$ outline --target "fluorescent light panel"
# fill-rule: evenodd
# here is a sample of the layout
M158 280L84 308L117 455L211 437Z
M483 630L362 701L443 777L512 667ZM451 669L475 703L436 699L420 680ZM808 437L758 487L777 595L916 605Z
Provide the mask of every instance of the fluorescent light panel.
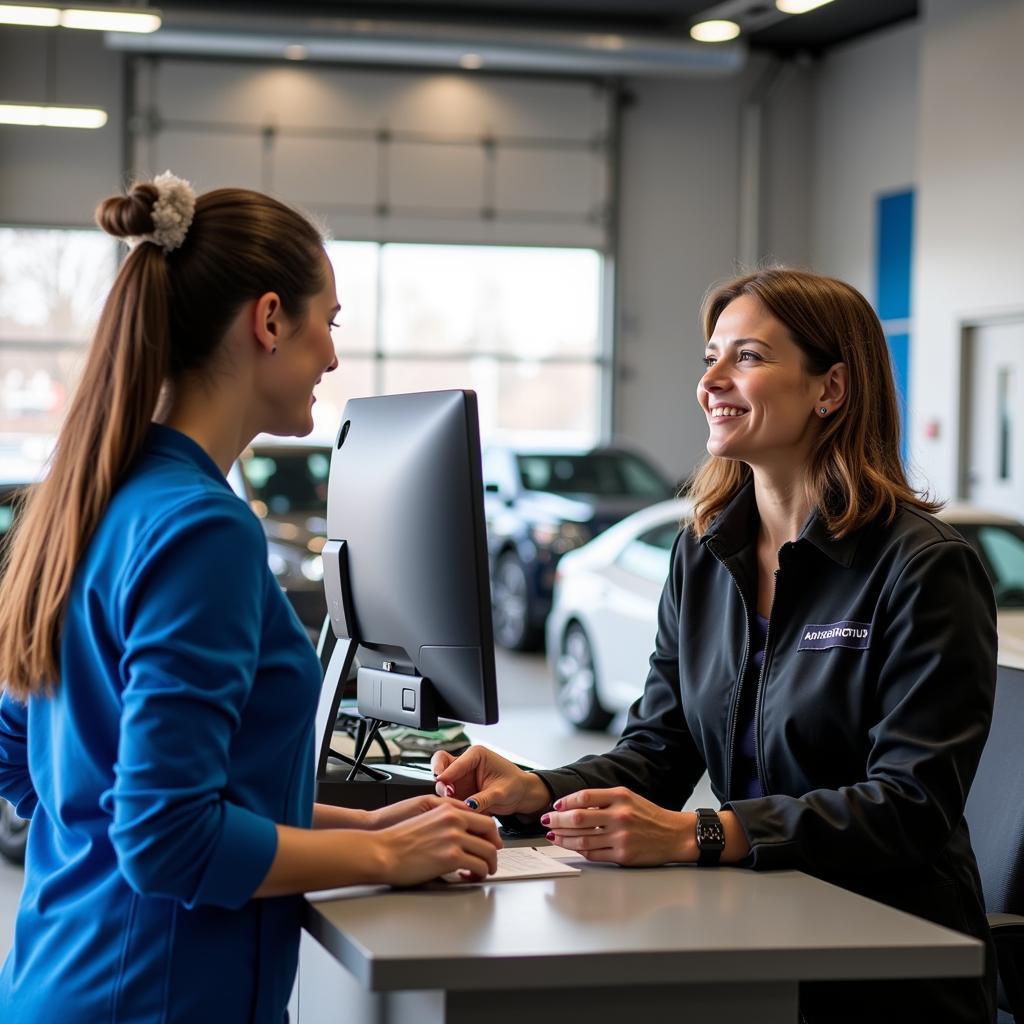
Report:
M97 108L56 106L52 105L27 105L0 103L0 124L42 127L50 127L98 129L107 123L107 114L104 110Z
M776 8L780 11L787 14L800 14L808 12L833 1L831 0L776 0Z
M728 20L709 20L695 24L690 30L690 35L695 41L709 43L725 42L737 38L741 32L738 23Z
M57 8L51 7L14 5L0 4L0 24L45 27L55 27L59 25L61 11Z
M73 29L145 33L155 32L162 25L159 13L151 9L129 8L53 7L33 5L0 4L0 23L44 27L63 27Z

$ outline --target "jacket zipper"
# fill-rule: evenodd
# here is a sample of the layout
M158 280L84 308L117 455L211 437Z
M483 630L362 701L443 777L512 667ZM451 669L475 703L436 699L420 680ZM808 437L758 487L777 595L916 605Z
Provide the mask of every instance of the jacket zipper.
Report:
M738 682L732 708L727 774L727 800L732 800L733 765L741 695L749 653L751 628L749 610L743 591L734 572L709 543L712 553L729 574L740 597L745 619L745 642ZM764 654L756 685L753 714L755 729L755 772L762 795L767 795L761 768L762 754L761 731L759 717L762 684L769 659L769 643L771 636L772 617L778 586L779 569L773 573L774 586L765 637Z
M773 572L773 592L769 610L768 623L765 634L765 641L762 662L757 681L755 692L753 715L755 734L755 771L762 796L768 795L761 769L763 758L760 713L762 686L769 662L769 649L771 636L772 618L778 587L779 569Z
M726 800L732 799L733 762L741 694L749 655L750 641L750 622L749 611L743 591L736 576L729 565L725 561L710 544L708 546L714 556L726 570L730 576L740 597L744 612L745 630L745 644L738 678L733 700L729 738L727 773Z

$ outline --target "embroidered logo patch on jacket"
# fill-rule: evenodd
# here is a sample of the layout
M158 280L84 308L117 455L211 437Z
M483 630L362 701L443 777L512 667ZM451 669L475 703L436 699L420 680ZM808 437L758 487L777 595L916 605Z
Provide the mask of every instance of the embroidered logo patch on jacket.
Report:
M835 647L843 647L855 649L868 649L870 641L870 624L846 620L829 624L808 624L803 627L798 650L823 650Z

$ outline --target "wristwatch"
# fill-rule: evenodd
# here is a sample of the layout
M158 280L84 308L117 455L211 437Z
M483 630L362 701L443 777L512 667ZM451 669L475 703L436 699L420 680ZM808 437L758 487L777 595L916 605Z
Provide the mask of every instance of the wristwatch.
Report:
M712 866L718 864L725 845L724 827L718 814L714 809L702 808L696 811L696 840L699 851L697 864L701 866Z

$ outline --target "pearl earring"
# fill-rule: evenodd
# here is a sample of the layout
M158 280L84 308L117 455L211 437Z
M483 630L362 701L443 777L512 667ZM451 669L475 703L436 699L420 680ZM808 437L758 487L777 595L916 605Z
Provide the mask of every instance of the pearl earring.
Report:
M822 406L819 411L821 416L823 416L827 415L828 411L827 407Z

